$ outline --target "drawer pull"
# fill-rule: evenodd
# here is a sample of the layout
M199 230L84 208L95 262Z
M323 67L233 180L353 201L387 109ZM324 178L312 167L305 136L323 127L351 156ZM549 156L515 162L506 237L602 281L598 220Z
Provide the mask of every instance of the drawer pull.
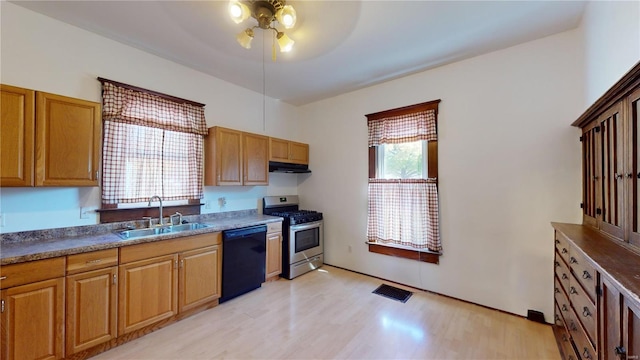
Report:
M560 267L560 263L557 261L555 261L555 265L556 267Z
M2 276L1 275L0 280L4 280L7 279L7 276Z
M556 286L554 289L555 293L560 293L560 291Z
M616 347L615 346L615 351L616 355L625 355L626 353L626 349L624 347L620 346Z
M568 309L566 305L567 304L563 304L561 310L566 312L567 310L568 312Z
M592 315L587 307L583 307L583 311L582 315L585 317L591 316Z
M573 264L577 263L577 261L574 257L570 257L570 263Z
M561 252L564 254L568 252L569 251L565 248L563 248Z
M569 279L568 278L568 276L567 275L563 273L562 275L562 279L565 280Z
M583 270L583 273L582 278L585 279L590 279L592 278L589 272L585 270L584 272Z
M576 290L572 285L570 288L570 294L578 294Z
M96 264L101 262L103 260L101 259L96 259L92 260L88 260L87 259L86 264Z
M577 328L574 322L572 321L569 328L570 328L571 331L577 331Z
M556 239L555 242L555 244L560 244L560 241Z
M584 348L584 350L582 354L582 357L585 359L592 359L592 358L587 348Z
M564 335L563 333L562 337L562 341L564 342L568 342L569 339L568 338L565 333Z

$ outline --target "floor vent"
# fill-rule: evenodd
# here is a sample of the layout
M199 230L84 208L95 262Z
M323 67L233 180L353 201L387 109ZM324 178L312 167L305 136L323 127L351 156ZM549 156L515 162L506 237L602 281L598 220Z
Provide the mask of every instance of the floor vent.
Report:
M389 285L383 284L373 291L372 293L405 303L409 299L413 293L412 292L397 288Z

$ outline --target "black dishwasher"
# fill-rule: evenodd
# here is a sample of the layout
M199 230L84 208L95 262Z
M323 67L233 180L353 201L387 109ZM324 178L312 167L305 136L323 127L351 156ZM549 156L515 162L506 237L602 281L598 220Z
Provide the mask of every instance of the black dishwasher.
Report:
M267 226L257 226L223 231L222 264L222 295L219 301L221 303L260 287L265 280L266 236Z

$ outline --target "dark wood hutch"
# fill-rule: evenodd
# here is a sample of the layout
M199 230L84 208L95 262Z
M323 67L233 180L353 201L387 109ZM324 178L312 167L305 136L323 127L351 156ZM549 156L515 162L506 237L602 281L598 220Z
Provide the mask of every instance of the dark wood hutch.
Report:
M564 359L640 359L640 123L640 61L571 125L582 128L580 140L582 145L583 225L552 223L555 230L555 261L554 284L555 312L554 332Z

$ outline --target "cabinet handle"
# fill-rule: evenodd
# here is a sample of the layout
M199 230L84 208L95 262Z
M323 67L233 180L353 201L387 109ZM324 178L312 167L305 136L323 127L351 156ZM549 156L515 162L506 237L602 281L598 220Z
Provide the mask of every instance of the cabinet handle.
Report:
M570 330L573 331L577 331L577 328L574 322L572 321L570 325Z
M556 239L555 242L555 244L560 244L560 241Z
M577 261L574 257L570 257L570 263L573 264L577 263Z
M184 266L184 259L181 259L180 262L180 268L183 268Z
M588 308L587 307L583 307L583 311L582 315L585 317L591 316L591 314Z
M112 284L115 285L116 285L117 281L117 275L115 274L113 274L112 280Z
M567 310L568 312L568 309L565 303L564 305L563 303L562 308L561 310L566 312Z
M1 275L0 280L4 280L7 279L7 276L2 276Z
M568 276L567 275L563 273L562 275L562 279L565 280L569 279L568 278Z
M640 179L640 171L637 175L637 178Z
M628 173L627 176L630 180L633 176L633 174L632 173Z
M555 261L555 265L556 267L560 267L560 263L557 261Z
M570 294L577 294L577 293L576 289L572 286L570 288Z
M87 259L86 264L96 264L101 262L103 260L101 259L96 259L92 260L88 260Z
M597 176L593 176L593 180L596 181L600 178Z
M616 180L622 179L624 176L625 175L621 174L616 173L614 177Z
M625 355L626 353L626 349L622 346L617 346L616 348L615 346L615 351L616 355Z
M178 267L178 260L175 260L174 263L174 269L177 269Z
M3 299L1 300L0 301L0 313L4 313L5 307L5 300Z
M584 272L583 270L583 276L582 274L583 279L590 279L592 278L589 272L585 270Z
M559 293L560 291L557 287L554 289L555 293Z
M582 357L585 359L592 359L592 358L587 348L584 348L584 350L582 354Z
M561 252L564 254L568 252L566 248L563 248Z

